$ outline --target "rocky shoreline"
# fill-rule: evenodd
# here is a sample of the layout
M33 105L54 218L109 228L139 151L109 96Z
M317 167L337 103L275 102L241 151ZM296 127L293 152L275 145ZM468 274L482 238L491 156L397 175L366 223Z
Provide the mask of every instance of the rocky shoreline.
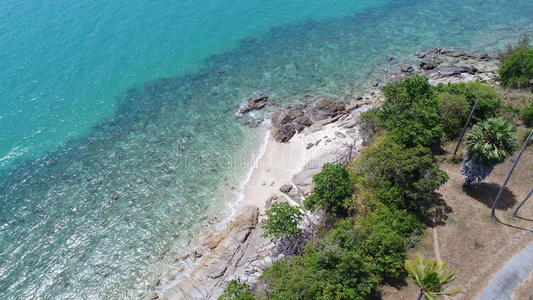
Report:
M260 223L264 220L262 213L274 202L284 201L301 206L306 195L311 191L313 175L319 172L323 164L329 162L341 162L362 149L363 145L359 127L358 117L362 112L379 105L385 99L379 89L386 84L408 76L417 75L427 76L431 84L473 81L496 82L498 69L497 60L488 54L432 48L425 51L416 52L416 64L410 65L401 63L394 57L387 58L395 71L386 71L369 92L349 103L328 97L316 96L303 103L275 110L268 123L253 115L256 110L273 106L264 92L258 92L243 100L235 115L239 118L252 114L252 118L247 120L251 125L263 124L270 133L265 153L254 168L251 179L245 186L244 199L236 214L223 230L203 232L193 241L194 249L189 253L181 255L178 259L196 266L189 272L183 272L183 266L169 274L148 299L216 299L222 291L226 281L234 279L249 283L258 287L262 271L285 256L297 254L321 223L322 217L321 211L314 214L308 212L303 223L301 236L291 241L274 241L262 237L263 230Z

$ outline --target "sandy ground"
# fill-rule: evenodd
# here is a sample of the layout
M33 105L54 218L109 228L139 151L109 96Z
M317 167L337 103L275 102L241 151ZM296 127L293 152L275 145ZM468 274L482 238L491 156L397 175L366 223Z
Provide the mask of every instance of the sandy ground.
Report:
M266 201L273 195L283 195L279 190L282 185L290 183L293 176L301 171L304 166L310 161L323 155L345 150L345 145L351 142L346 133L344 128L340 128L337 123L333 123L313 132L306 132L295 135L288 143L278 143L271 137L268 138L264 154L258 161L252 172L250 179L246 184L243 191L243 200L240 206L249 205L254 205L260 208L261 212L264 212ZM342 132L345 138L340 137L334 132ZM311 148L307 149L308 144L314 144ZM325 161L318 164L322 165Z
M445 148L449 152L441 157L441 168L447 172L450 177L447 183L437 191L443 210L447 211L447 217L441 225L428 229L415 248L410 250L408 254L412 258L416 252L435 259L438 254L447 264L449 269L458 276L450 288L458 287L463 290L462 294L446 297L451 300L462 299L468 300L477 298L499 270L503 268L510 259L533 242L533 201L529 201L521 210L518 218L514 219L511 215L515 208L533 186L533 147L526 150L507 187L504 191L503 198L496 211L501 223L490 222L490 213L493 200L498 192L499 188L512 164L511 159L496 167L488 179L466 192L462 190L463 178L459 172L460 164L448 161L454 145L452 144ZM383 299L395 300L402 299L416 299L417 290L410 280L406 280L382 288ZM533 294L532 274L515 289L513 299L529 299ZM439 241L435 243L435 233Z
M201 257L195 258L195 249L189 257L184 261L194 266L190 272L182 272L174 275L172 280L156 292L158 299L215 299L222 291L225 281L234 278L243 278L256 271L255 264L259 265L259 270L271 264L273 258L271 250L274 246L272 241L261 236L262 230L260 223L264 218L263 214L268 202L273 196L284 197L295 205L302 204L303 197L293 194L291 198L280 191L280 187L289 183L293 185L293 191L296 191L296 184L292 182L293 175L300 173L301 169L309 170L309 166L318 166L311 172L318 172L323 164L335 157L340 157L341 151L345 153L350 145L360 150L361 144L361 139L357 137L355 129L348 129L343 126L352 115L348 115L343 119L327 125L307 128L304 132L297 134L287 143L278 143L271 136L267 138L263 154L258 160L252 171L248 181L243 188L243 197L237 205L235 215L225 228L219 232L210 230L199 235L193 244L200 245L198 251L202 252ZM259 225L243 226L241 215L250 212L251 207L259 210ZM213 247L201 247L213 243ZM214 272L221 275L211 276Z

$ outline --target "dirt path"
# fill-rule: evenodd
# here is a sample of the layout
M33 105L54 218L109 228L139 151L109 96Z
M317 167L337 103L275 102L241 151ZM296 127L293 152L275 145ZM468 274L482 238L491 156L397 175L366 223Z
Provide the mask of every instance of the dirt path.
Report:
M435 256L438 261L441 261L440 248L438 238L437 228L436 225L433 229L433 234L434 248Z

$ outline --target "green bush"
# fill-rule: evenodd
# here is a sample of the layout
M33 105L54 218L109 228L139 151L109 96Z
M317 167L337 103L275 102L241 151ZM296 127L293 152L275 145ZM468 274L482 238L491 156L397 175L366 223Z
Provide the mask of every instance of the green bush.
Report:
M416 241L418 236L424 232L426 227L424 223L414 216L405 210L396 209L392 207L388 207L382 203L378 203L374 204L374 209L368 214L362 217L359 221L361 225L368 228L375 227L375 228L384 227L379 230L384 230L389 229L393 230L406 240L406 247L410 247L414 246L414 241Z
M393 138L397 141L409 147L418 146L426 146L431 147L440 145L444 135L438 112L438 105L433 88L425 77L416 76L406 78L396 83L390 84L384 87L384 92L386 100L382 106L381 115L382 122Z
M291 257L275 263L263 272L262 277L268 286L268 299L281 300L320 299L322 293L324 272L319 269L316 257L308 254L307 255Z
M469 104L471 109L476 101L479 100L475 111L472 118L474 124L475 123L493 117L497 116L502 106L501 96L491 87L477 81L476 82L445 84L440 84L435 87L438 94L446 93L465 97Z
M528 137L531 132L531 129L521 128L520 127L516 134L519 145L523 145L526 141ZM527 147L530 147L532 144L533 146L533 138L529 140Z
M429 83L427 77L417 76L409 77L395 83L387 84L383 90L386 100L384 104L384 108L387 109L390 107L402 107L406 110L410 110L409 104L414 103L434 103L434 92L433 88Z
M267 218L263 226L265 230L263 234L264 237L273 238L285 238L293 236L297 234L301 231L298 227L298 225L301 221L304 215L298 207L293 206L285 202L280 203L273 203L271 209L267 210L266 213Z
M522 34L519 38L516 44L517 45L508 44L505 50L499 53L498 58L503 65L506 62L508 58L512 56L515 52L523 50L531 49L531 45L530 44L531 40L527 34Z
M500 75L501 81L503 86L509 87L522 88L533 87L533 85L531 82L533 79L533 49L526 50L521 50L517 51L510 56L505 62L500 69Z
M305 199L304 204L307 209L316 209L317 206L322 206L331 211L338 214L342 214L349 205L353 188L349 179L349 175L345 166L341 164L332 164L326 163L319 173L313 176L313 181L315 185L310 196Z
M447 178L446 173L438 168L429 149L422 147L407 148L384 135L364 151L362 155L350 165L356 185L360 187L374 189L371 193L377 200L382 202L386 205L401 209L420 215L424 215L427 209L433 205L433 191L446 182Z
M221 296L219 296L218 300L254 300L256 299L253 293L251 288L248 284L239 282L240 281L233 280L226 282L226 286Z
M359 253L355 251L350 251L337 247L323 250L310 249L305 255L289 258L276 263L270 268L264 271L262 277L268 285L268 299L281 300L324 299L365 299L374 292L381 279L373 270L374 265Z
M374 293L379 282L386 278L398 276L402 271L405 254L405 241L397 232L378 221L376 224L353 222L351 218L346 218L338 223L335 227L326 237L307 248L303 256L288 259L277 263L271 268L264 272L263 277L270 287L270 299L365 299Z
M444 92L438 94L437 98L439 107L439 113L441 117L441 121L443 125L444 132L449 139L453 139L459 136L461 130L468 118L469 113L471 109L469 104L464 95L460 95Z
M365 145L372 141L375 136L384 129L382 125L380 117L381 115L381 109L375 108L367 111L361 114L360 119L360 131L363 141Z
M521 118L526 126L529 127L533 127L533 103L531 103L529 104L524 106L521 110Z
M383 279L392 278L399 276L402 270L403 261L405 258L405 248L404 238L392 228L381 222L375 223L366 222L364 225L359 219L354 225L351 219L345 219L336 226L324 244L324 249L329 249L331 245L338 245L342 248L353 252L357 252L366 257L374 264L370 270Z

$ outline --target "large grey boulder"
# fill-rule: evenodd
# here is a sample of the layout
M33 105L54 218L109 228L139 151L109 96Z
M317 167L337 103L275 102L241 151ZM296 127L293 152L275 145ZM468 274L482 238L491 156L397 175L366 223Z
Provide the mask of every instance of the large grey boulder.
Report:
M446 77L459 75L463 73L474 74L478 71L474 68L469 66L439 66L437 70L437 73L442 77Z
M414 71L413 67L409 65L404 64L400 64L399 67L402 72L406 73L410 73Z
M427 70L431 70L437 68L440 62L438 60L434 59L425 59L421 61L419 65L422 69Z
M264 92L260 91L259 91L242 100L240 105L235 115L240 117L249 112L253 110L256 110L264 108L268 99L268 97Z
M275 112L272 116L271 121L272 125L271 130L272 135L277 142L288 142L297 132L301 132L306 128L311 126L317 122L321 122L322 126L329 120L333 120L346 112L346 106L344 102L338 101L325 97L319 97L314 99L308 104L293 105Z
M284 124L278 127L273 126L271 129L271 132L274 139L278 142L284 143L289 141L296 133L296 130L293 124Z
M325 163L336 163L341 161L347 157L346 153L338 152L328 152L311 160L306 164L304 166L300 172L296 174L292 177L292 181L296 186L300 190L304 196L310 193L312 189L313 185L312 177L321 171L322 167Z
M309 116L312 120L317 121L323 120L328 118L332 118L337 116L344 112L346 108L345 103L328 98L323 97L318 99L310 104L307 109L309 112Z

